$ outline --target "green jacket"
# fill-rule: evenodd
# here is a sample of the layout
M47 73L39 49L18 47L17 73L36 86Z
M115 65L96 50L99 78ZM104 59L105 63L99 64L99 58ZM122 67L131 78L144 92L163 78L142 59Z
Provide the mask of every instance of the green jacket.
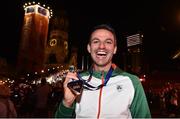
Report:
M107 85L98 90L92 91L84 89L81 96L76 100L71 108L68 108L64 106L62 102L60 104L56 111L55 116L57 118L59 117L64 118L66 117L71 118L75 117L80 118L151 118L151 115L144 90L140 81L138 77L136 76L123 71L117 67L113 71L111 77L108 82ZM102 84L102 72L93 72L91 81L89 83L90 85L97 86L101 84ZM89 78L90 73L88 72L84 72L82 73L81 74L82 78L86 80ZM107 73L106 71L104 74L104 78L106 77Z

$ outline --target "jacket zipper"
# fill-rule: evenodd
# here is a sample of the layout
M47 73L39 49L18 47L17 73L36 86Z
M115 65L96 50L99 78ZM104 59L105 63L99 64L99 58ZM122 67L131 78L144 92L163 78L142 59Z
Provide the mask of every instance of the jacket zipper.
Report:
M97 119L101 118L100 117L101 107L101 100L103 87L101 88L100 89L99 97L98 104L98 108ZM101 78L102 80L102 84L104 84L104 70L102 73L102 77Z

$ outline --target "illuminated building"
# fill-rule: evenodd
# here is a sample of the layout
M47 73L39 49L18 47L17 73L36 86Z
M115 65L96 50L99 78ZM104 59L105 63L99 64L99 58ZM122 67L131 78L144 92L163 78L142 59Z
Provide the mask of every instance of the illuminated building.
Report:
M50 25L49 28L50 28L49 33L50 34L49 37L45 51L45 64L48 66L46 67L50 67L57 64L59 65L63 65L64 66L68 56L68 49L69 51L68 44L68 28L69 24L68 19L66 15L65 11L61 10L62 11L57 11L57 16L51 19Z
M60 66L60 69L67 69L69 65L78 65L74 62L77 62L77 50L76 52L72 51L69 56L68 35L68 28L69 24L68 19L64 10L58 11L56 11L57 15L52 18L52 11L49 7L45 7L45 5L41 6L38 2L38 4L32 3L26 3L24 6L24 10L25 12L24 17L24 21L22 29L22 34L19 51L17 66L17 71L21 74L32 73L32 74L36 73L37 75L45 73L51 73L50 69L54 69L53 71L59 70L56 68ZM40 71L44 71L43 73Z
M126 65L126 70L127 70L134 73L138 74L138 75L142 73L144 69L144 65L143 56L144 52L143 51L143 46L142 42L143 38L143 35L139 33L133 35L127 36L127 50L128 50L126 63L127 67Z
M39 2L37 5L34 1L33 3L25 3L24 6L24 20L22 30L22 34L19 51L17 66L18 71L22 72L26 72L39 71L44 68L45 58L45 49L47 44L48 32L49 23L49 19L52 15L52 11L48 6L46 9L45 5L41 6Z

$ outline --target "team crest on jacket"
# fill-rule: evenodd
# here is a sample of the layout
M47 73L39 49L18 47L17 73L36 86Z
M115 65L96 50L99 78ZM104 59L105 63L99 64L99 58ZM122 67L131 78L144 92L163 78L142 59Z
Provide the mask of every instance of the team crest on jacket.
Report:
M116 89L117 89L118 92L121 92L122 90L122 85L117 85Z

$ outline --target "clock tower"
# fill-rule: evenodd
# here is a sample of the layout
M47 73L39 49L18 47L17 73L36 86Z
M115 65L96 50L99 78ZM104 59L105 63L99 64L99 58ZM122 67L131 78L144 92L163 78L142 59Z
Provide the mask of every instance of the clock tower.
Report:
M60 11L58 16L53 18L52 18L50 23L50 27L49 38L48 38L46 47L45 52L45 63L49 68L49 64L51 66L62 65L64 64L66 59L67 59L68 53L68 21L67 17L64 11Z

